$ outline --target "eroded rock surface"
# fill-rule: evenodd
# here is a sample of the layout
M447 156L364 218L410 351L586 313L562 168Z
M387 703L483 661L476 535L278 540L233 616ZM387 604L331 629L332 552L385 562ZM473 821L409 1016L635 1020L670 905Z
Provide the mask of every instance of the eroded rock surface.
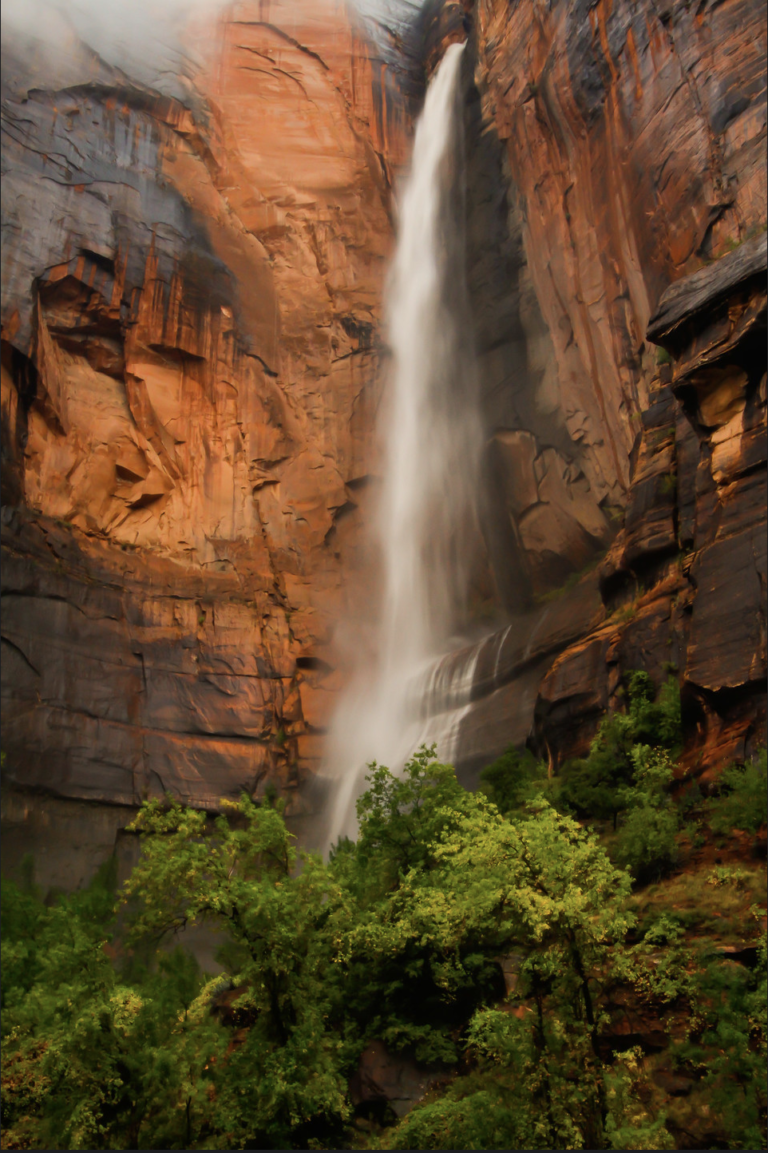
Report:
M8 779L70 796L130 805L165 788L195 805L216 806L219 797L263 790L268 781L291 792L318 757L316 739L333 699L335 657L329 656L330 626L365 566L357 534L373 461L372 434L380 387L379 325L384 267L391 243L390 184L405 154L406 100L354 11L312 0L269 3L242 3L186 29L197 63L157 89L108 64L70 30L63 45L4 36L3 264L4 734Z
M185 30L196 61L123 71L70 35L65 52L4 40L3 448L4 744L11 783L126 807L166 788L196 805L277 784L300 814L303 782L320 761L324 728L345 675L331 627L355 605L362 612L375 590L375 565L363 541L376 467L373 427L382 385L381 297L392 233L391 194L423 83L449 42L469 38L464 60L468 278L486 436L480 516L490 563L477 589L478 616L504 625L479 644L473 697L461 720L458 760L467 781L508 744L531 744L555 765L584 749L627 670L643 667L659 680L675 669L682 679L687 771L707 779L725 759L749 755L765 706L765 55L762 8L753 0L697 5L589 1L542 6L498 0L360 0L359 12L317 0L250 0Z
M497 580L510 608L519 601L521 580L535 594L557 586L609 543L619 525L632 477L632 452L652 385L657 354L646 334L651 315L668 286L744 243L765 228L765 43L762 6L752 0L716 4L601 2L508 5L505 0L475 0L470 45L473 75L467 78L469 269L488 436L489 518L494 525ZM461 6L445 3L433 21L433 36L452 38L446 17Z
M602 714L621 705L618 693L627 673L642 668L659 684L671 674L681 682L685 749L679 770L682 777L695 776L706 789L729 760L743 761L760 745L765 729L766 620L766 248L764 235L705 270L678 281L662 300L650 329L672 357L653 379L637 442L623 526L598 568L552 602L511 621L509 627L484 641L478 655L474 703L462 719L458 760L468 781L502 744L531 745L556 769L568 757L584 754Z

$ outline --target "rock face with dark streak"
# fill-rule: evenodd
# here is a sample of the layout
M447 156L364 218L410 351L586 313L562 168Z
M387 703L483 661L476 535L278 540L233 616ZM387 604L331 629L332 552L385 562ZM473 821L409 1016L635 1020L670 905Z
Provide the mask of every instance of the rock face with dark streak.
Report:
M514 670L498 664L493 685L482 675L483 657L511 647L510 632L492 635L480 650L475 702L462 718L459 760L468 779L505 743L532 743L555 764L584 750L604 709L614 704L623 672L644 667L659 681L673 668L681 675L689 761L697 773L749 752L759 735L765 706L765 322L766 133L764 12L753 0L722 4L563 2L547 5L475 0L466 83L468 262L487 436L483 514L497 586L521 640L543 625L553 603L532 603L607 552L595 575L582 579L583 609L566 593L559 598L570 628L539 660ZM451 40L458 5L445 4L432 10L431 36ZM585 590L600 587L604 619L596 621Z
M300 777L316 764L318 738L336 689L329 631L365 564L358 538L373 460L372 433L380 386L379 326L384 268L391 244L390 183L405 154L405 99L353 12L315 0L253 0L186 30L198 60L189 77L174 75L168 94L109 65L73 34L60 46L4 35L2 383L3 439L3 740L6 780L73 797L130 805L166 789L199 806L274 783L295 800Z
M462 720L458 762L469 782L502 744L531 745L556 768L566 757L583 754L603 712L621 705L617 695L624 673L643 668L659 684L669 674L680 675L685 745L680 771L708 788L725 762L747 758L764 738L766 686L766 251L764 234L709 267L677 282L660 303L652 332L674 359L654 380L635 450L624 525L596 570L553 601L485 640L478 656L475 698Z
M508 603L520 600L506 574L520 570L536 593L558 585L610 542L626 503L634 446L653 378L657 352L645 335L652 311L670 284L747 240L765 226L765 45L762 6L754 0L733 0L727 4L560 2L546 5L475 0L470 45L472 61L467 119L468 208L472 244L468 258L488 434L489 507L498 583ZM445 4L432 22L435 36L458 5Z

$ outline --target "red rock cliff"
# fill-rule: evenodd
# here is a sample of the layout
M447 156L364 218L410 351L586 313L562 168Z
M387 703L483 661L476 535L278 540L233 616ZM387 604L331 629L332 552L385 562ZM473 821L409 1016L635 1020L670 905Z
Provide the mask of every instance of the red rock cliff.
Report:
M473 4L447 3L432 11L432 42L449 40L472 10L472 74L467 83L470 268L488 435L488 512L498 585L512 572L506 602L517 615L509 629L491 638L480 655L476 704L463 721L461 760L479 766L507 743L532 742L556 761L582 749L628 669L645 668L659 681L672 668L682 681L688 759L694 772L711 772L728 757L743 758L762 738L765 710L765 392L766 64L764 7L748 0L692 5L592 0L547 4L478 0ZM520 617L520 589L554 590L612 543L598 570L569 593Z
M384 267L391 240L388 185L405 149L404 101L361 25L343 5L314 0L252 0L184 30L199 59L177 97L165 95L106 63L74 35L60 48L7 37L4 73L3 417L4 553L3 672L6 779L63 795L130 805L165 788L200 806L272 783L291 792L318 755L313 730L323 723L334 683L327 651L329 625L358 569L357 532L371 467L373 417L378 397L378 335Z

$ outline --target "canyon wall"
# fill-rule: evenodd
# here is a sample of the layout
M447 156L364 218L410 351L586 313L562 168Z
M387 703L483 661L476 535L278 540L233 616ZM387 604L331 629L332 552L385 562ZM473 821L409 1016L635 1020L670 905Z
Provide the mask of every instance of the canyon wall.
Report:
M356 13L337 0L247 0L207 16L193 10L169 59L148 52L117 61L63 24L38 40L4 35L2 372L3 742L11 856L32 844L75 885L144 797L165 791L212 810L223 797L278 787L300 820L336 693L348 672L337 623L354 618L362 645L377 572L364 532L376 486L375 418L386 369L380 305L392 233L392 190L425 82L449 42L464 39L468 275L486 435L480 519L489 557L475 591L475 625L491 634L464 655L478 657L472 703L462 718L458 762L467 783L508 744L529 745L555 765L583 748L632 667L682 681L687 771L709 780L726 758L748 756L761 730L765 692L765 26L756 0L687 4L680 0L429 0L362 0Z
M384 270L391 243L390 185L406 154L407 101L361 18L335 0L255 0L198 16L186 27L170 79L149 40L138 78L113 65L63 23L40 38L4 34L3 101L2 477L3 483L3 738L5 783L66 797L129 807L166 790L193 804L216 808L221 797L276 787L300 810L300 781L318 764L319 738L339 675L329 651L332 626L367 570L359 530L373 469L373 431L381 381L379 328Z
M622 676L634 667L682 681L687 767L705 782L727 758L743 759L762 739L765 711L765 324L766 132L764 11L757 3L525 3L479 0L473 5L472 66L467 86L470 273L488 440L487 504L499 589L515 616L480 647L473 705L463 718L459 758L469 778L506 743L531 744L554 765L584 750L604 709L618 705ZM454 36L470 5L453 3L433 12L431 30L436 42Z

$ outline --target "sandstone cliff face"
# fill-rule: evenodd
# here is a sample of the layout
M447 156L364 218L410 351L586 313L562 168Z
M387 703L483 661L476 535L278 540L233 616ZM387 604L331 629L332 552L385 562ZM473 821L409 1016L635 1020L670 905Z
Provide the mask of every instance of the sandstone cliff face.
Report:
M73 35L62 51L8 37L4 70L3 418L4 740L7 779L77 797L131 805L164 788L197 805L274 783L290 791L317 758L316 728L323 724L334 685L326 653L330 622L358 569L357 530L372 464L372 432L379 387L378 329L384 267L390 244L389 185L405 153L404 103L377 51L351 10L319 0L253 0L186 29L199 58L190 80L174 78L182 97L166 95L110 66Z
M478 0L474 7L475 79L483 110L473 114L487 172L474 198L486 194L477 211L478 227L488 231L495 206L497 236L484 247L500 273L496 298L507 299L507 317L495 318L482 296L487 267L476 274L482 310L478 343L489 403L490 454L505 490L504 509L537 589L563 576L555 558L571 555L571 569L581 569L591 548L605 547L626 502L640 411L646 408L657 354L645 337L651 313L668 285L753 235L765 225L765 34L762 5L748 2L714 4L557 3L546 6ZM504 189L496 207L488 188ZM492 162L489 154L497 138L502 150ZM493 162L499 177L489 180Z
M743 758L762 731L765 703L765 30L759 5L557 3L546 6L477 0L471 39L475 73L468 81L470 266L488 434L487 499L497 583L509 606L522 603L521 591L554 589L612 543L599 568L557 599L530 611L487 640L479 653L475 703L463 719L459 758L470 775L505 743L532 742L555 763L582 750L628 669L645 668L659 681L671 669L682 679L689 766L705 775L729 757ZM434 35L446 37L460 17L456 4L444 6L433 21Z

